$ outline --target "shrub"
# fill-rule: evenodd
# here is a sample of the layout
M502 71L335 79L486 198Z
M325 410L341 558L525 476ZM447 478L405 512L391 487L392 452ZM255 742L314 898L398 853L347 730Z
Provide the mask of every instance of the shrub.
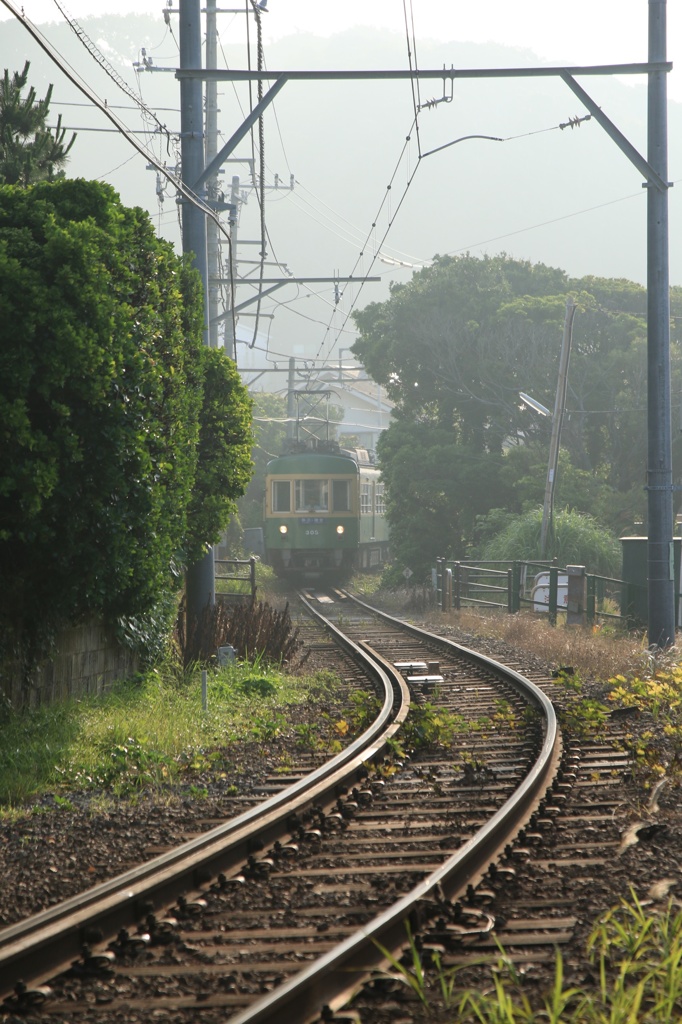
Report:
M605 528L592 517L587 514L569 510L561 510L554 513L553 528L549 532L545 556L550 559L556 557L560 565L577 564L585 565L590 572L615 577L620 572L621 554L617 539ZM539 508L517 517L513 517L497 536L486 545L482 553L482 560L538 560L540 556L540 539L543 511Z
M59 627L94 615L112 623L124 616L127 624L152 613L175 590L186 563L216 539L248 477L250 402L230 360L203 347L202 296L198 276L167 242L157 238L146 211L125 207L108 184L66 179L25 188L0 187L0 563L11 586L0 595L0 633L20 638L24 653Z

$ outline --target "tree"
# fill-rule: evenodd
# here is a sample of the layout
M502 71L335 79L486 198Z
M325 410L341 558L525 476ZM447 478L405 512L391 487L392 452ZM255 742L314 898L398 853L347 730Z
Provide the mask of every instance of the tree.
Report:
M205 347L201 351L203 370L203 397L199 418L198 460L195 485L193 489L188 511L187 562L192 565L205 552L207 544L217 542L221 530L238 511L237 499L244 494L253 472L253 463L251 459L252 431L252 402L235 365L222 351Z
M56 128L52 132L46 125L53 86L49 86L45 98L36 101L36 91L32 86L26 95L22 94L27 83L30 62L26 61L22 72L16 72L11 76L6 68L0 86L0 183L25 186L35 182L63 177L63 168L67 161L68 154L77 136L73 133L70 141L66 142L66 130L61 127L61 115L58 116Z
M395 422L383 435L378 449L388 489L387 502L396 557L420 564L430 561L432 544L419 524L423 512L437 503L441 555L463 557L476 542L479 519L497 507L519 514L543 500L551 423L523 405L519 392L526 392L553 410L566 299L569 295L579 306L575 319L559 477L555 493L555 506L600 513L606 526L621 530L642 514L646 500L643 488L646 454L646 297L644 289L629 281L589 278L572 280L561 270L501 256L480 258L468 257L438 257L407 284L392 286L389 301L372 304L354 315L361 334L353 349L374 379L385 386L396 407ZM682 385L681 345L676 337L672 347L674 391ZM676 474L682 472L682 446L677 438L674 448ZM410 486L407 465L423 485ZM419 467L430 464L434 475L428 480Z
M194 270L164 241L157 238L146 211L124 207L109 185L65 180L23 188L0 186L0 561L4 578L13 582L0 595L0 623L20 627L28 638L42 628L98 615L108 621L147 613L177 584L188 558L218 536L248 475L250 434L248 398L232 364L202 345L203 314L200 283Z

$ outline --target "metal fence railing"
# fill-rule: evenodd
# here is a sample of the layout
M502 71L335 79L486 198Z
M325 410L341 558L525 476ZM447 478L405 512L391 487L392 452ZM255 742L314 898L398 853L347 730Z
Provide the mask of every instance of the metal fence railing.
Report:
M256 558L252 557L246 560L232 559L215 559L215 568L216 598L222 600L245 600L255 601L257 588L256 583Z
M646 603L646 588L639 584L587 572L583 566L560 567L555 562L497 561L477 561L437 559L435 581L438 606L444 611L466 607L497 609L513 613L524 609L546 615L553 625L561 617L570 623L584 622L590 624L610 620L620 622L626 629L646 625L641 620L642 602Z

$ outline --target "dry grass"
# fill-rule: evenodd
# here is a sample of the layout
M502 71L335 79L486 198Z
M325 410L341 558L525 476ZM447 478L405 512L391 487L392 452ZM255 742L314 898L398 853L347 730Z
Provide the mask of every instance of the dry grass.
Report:
M578 626L550 626L546 620L531 614L482 613L471 609L464 609L459 612L444 613L432 612L428 616L432 629L445 624L452 625L478 636L495 638L534 655L555 666L573 666L582 677L605 681L619 673L641 672L650 667L650 653L647 649L646 638L641 635L618 633Z

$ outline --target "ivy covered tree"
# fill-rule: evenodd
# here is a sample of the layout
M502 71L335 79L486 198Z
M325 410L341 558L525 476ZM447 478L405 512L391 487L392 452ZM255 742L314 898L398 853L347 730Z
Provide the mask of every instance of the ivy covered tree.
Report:
M61 125L61 115L58 116L55 129L51 130L46 126L53 86L49 85L45 98L38 100L33 86L24 94L28 79L30 62L26 61L22 72L15 72L10 76L8 69L4 69L4 75L0 83L0 183L24 186L43 180L54 180L64 175L63 169L76 137L74 133L67 142L66 131Z
M108 621L147 613L174 588L189 558L216 540L248 478L250 463L250 400L230 361L202 345L202 299L197 274L155 232L146 211L124 207L108 185L80 180L66 180L23 188L0 186L0 563L4 580L12 582L0 594L0 626L12 625L30 639L39 629L97 615Z

